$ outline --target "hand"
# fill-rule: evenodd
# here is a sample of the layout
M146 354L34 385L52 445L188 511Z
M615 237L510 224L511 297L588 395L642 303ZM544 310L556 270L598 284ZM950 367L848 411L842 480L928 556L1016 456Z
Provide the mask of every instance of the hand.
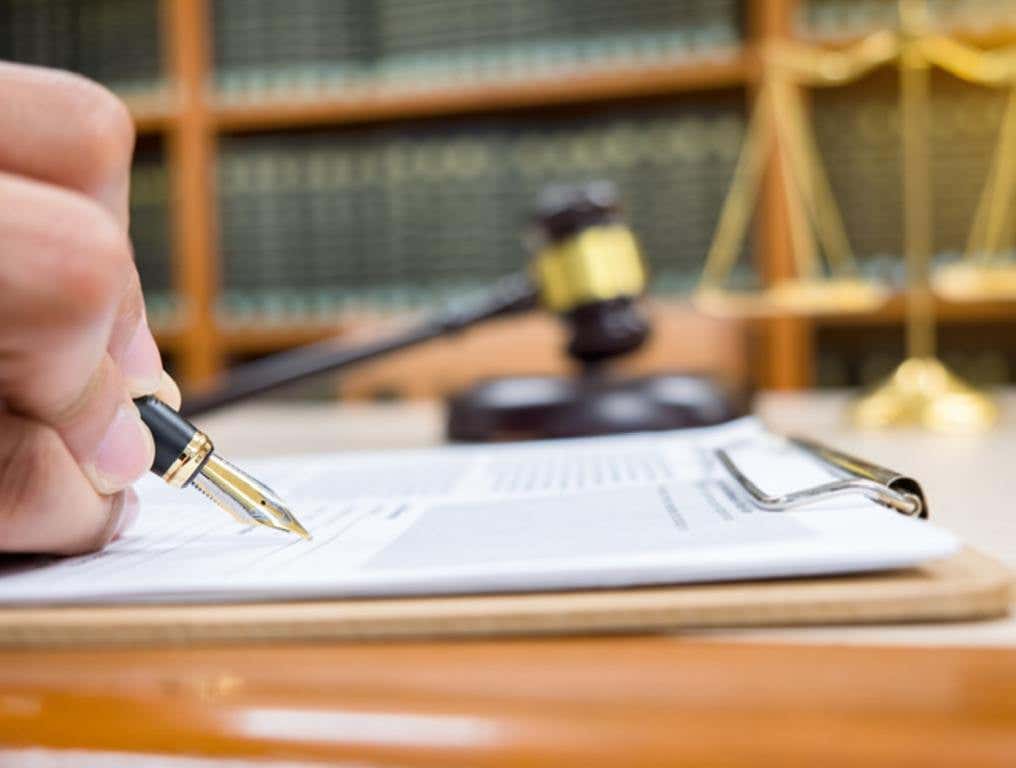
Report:
M0 62L0 551L78 553L101 548L133 521L139 503L129 485L151 467L154 445L130 398L153 392L178 408L179 392L166 374L149 328L127 231L129 171L134 141L133 124L124 105L101 86L69 73Z

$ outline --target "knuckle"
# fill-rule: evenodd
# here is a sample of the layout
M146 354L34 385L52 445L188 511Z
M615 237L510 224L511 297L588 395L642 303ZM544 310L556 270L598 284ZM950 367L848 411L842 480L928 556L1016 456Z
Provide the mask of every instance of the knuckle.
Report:
M78 75L68 75L71 124L76 126L76 140L81 154L83 178L81 182L86 185L100 185L129 168L135 140L135 130L132 118L125 104L105 87Z
M116 274L118 284L125 284L130 274L127 268L134 268L129 239L127 234L110 214L99 205L86 200L84 205L88 210L83 217L86 227L83 231L82 244L82 257L99 265L103 270Z
M140 283L135 265L129 264L128 279L129 283L126 295L121 305L121 314L119 320L123 327L133 329L145 320L145 305Z
M65 302L80 314L91 315L108 312L120 298L129 275L128 269L133 268L130 244L127 236L105 210L89 201L82 201L83 205L77 213L76 238L68 246L53 276L53 289L58 301Z
M112 378L114 368L107 355L101 361L83 384L63 393L63 397L55 397L48 402L48 423L56 425L58 429L67 430L74 424L83 418L87 419L95 405L103 399L115 383ZM69 434L67 440L77 443Z

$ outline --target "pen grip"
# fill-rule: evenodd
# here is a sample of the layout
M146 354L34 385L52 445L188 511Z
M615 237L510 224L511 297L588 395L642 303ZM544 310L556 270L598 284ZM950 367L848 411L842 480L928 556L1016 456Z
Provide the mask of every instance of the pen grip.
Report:
M195 451L195 442L206 442L210 453L211 445L206 436L192 424L156 397L149 395L134 400L143 421L153 435L155 446L155 458L151 470L170 482L175 470L181 465L187 463ZM178 484L185 484L207 456L203 456L196 467Z

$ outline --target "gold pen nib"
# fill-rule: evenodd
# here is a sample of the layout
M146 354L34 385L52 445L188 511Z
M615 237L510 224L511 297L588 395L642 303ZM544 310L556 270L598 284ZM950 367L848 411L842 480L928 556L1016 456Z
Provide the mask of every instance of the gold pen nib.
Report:
M190 481L194 486L240 522L247 524L258 524L299 535L305 539L311 539L310 534L297 520L277 495L268 487L222 458L213 452Z

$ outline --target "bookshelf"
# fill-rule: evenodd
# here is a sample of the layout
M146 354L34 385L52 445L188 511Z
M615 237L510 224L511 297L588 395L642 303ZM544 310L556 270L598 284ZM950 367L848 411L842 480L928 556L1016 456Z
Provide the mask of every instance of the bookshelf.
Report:
M215 306L219 283L217 215L214 182L217 140L223 135L402 120L597 103L745 88L754 80L757 66L749 46L713 51L701 59L611 67L593 65L560 78L556 72L503 84L463 84L420 89L384 88L311 100L270 95L263 99L238 103L218 96L212 83L210 9L207 0L161 0L163 46L167 87L162 93L126 98L140 135L162 136L171 179L171 207L173 287L179 301L179 310L155 328L158 343L175 358L176 370L184 386L196 386L222 369L229 355L265 353L335 334L356 321L339 324L319 323L240 325L217 318ZM762 0L751 0L750 14L756 15L770 5Z
M745 38L742 45L711 50L704 56L617 66L593 63L562 76L554 71L505 82L466 82L414 89L391 85L336 90L312 99L284 91L236 100L218 92L213 70L210 0L159 0L166 87L153 95L132 95L126 99L140 135L161 139L171 179L172 286L180 301L176 313L160 322L155 331L160 344L172 357L183 386L197 386L221 370L231 356L267 353L355 328L357 320L260 323L223 320L216 309L222 271L215 177L222 137L353 125L392 124L423 119L557 108L561 105L604 105L648 98L667 100L736 90L749 105L759 81L760 65L756 51L768 43L795 35L796 0L743 0ZM897 299L871 315L806 319L789 317L772 319L761 326L753 376L762 386L779 389L805 388L816 380L815 329L826 324L866 326L898 322L903 302ZM783 190L774 157L763 185L754 253L760 275L767 283L794 274ZM1012 309L1000 303L952 305L941 302L943 317L951 321L1012 319ZM994 46L1016 38L1010 31L963 29L964 39ZM849 35L829 42L835 46L854 40Z
M149 95L134 95L122 97L132 116L138 135L158 134L168 131L175 123L179 116L179 112L176 108L171 97L165 91Z
M234 132L271 130L479 113L618 99L627 99L740 87L747 81L749 69L748 58L742 50L720 51L703 61L685 64L630 66L611 69L595 66L566 78L536 77L528 81L432 88L419 92L401 90L379 91L365 95L307 100L279 100L253 105L220 105L212 108L213 117L217 130Z

